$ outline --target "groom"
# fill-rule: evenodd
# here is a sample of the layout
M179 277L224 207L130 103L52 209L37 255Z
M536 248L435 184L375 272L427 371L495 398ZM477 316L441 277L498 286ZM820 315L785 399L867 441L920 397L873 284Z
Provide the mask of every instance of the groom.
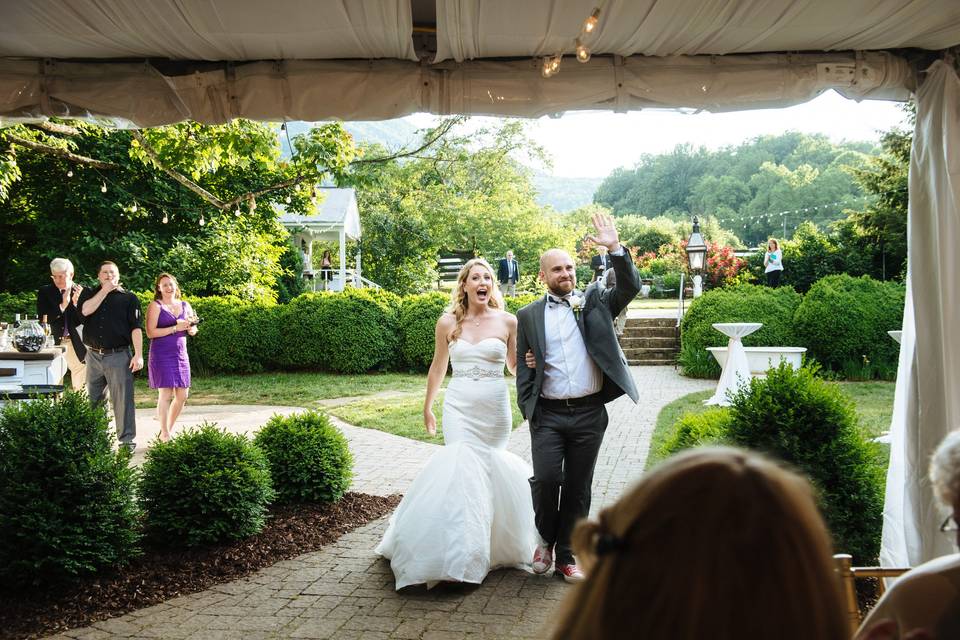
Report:
M608 420L605 403L626 393L635 403L639 396L615 333L613 320L640 291L639 275L629 255L621 245L611 216L595 214L592 221L597 233L588 239L609 249L609 259L616 274L616 287L601 290L593 283L581 294L575 290L576 274L572 259L564 250L552 249L541 256L539 278L547 285L548 295L518 310L517 353L526 354L527 367L517 367L518 404L531 429L533 476L530 480L537 529L541 538L533 559L533 572L546 573L556 559L555 574L572 583L584 578L573 557L570 541L575 522L589 514L594 466Z

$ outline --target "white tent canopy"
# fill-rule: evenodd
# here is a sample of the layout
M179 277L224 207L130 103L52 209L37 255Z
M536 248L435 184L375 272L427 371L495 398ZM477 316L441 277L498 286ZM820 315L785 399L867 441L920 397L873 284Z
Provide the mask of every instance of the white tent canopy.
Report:
M535 116L572 110L682 107L715 111L792 105L832 89L854 99L904 99L916 91L918 115L910 180L910 295L904 325L884 526L884 560L892 564L916 564L943 551L931 519L936 510L924 472L933 442L960 422L960 354L956 292L960 290L956 248L960 246L960 169L960 84L951 55L929 67L944 50L960 46L960 2L953 0L583 0L274 0L266 4L257 0L0 0L0 123L49 116L103 116L145 127L190 119L211 124L239 117L261 120L385 119L416 112ZM585 40L594 56L584 65L571 58L581 24L598 3L602 8L597 28ZM558 76L541 77L541 56L567 54Z
M347 282L348 274L346 264L346 239L358 240L362 234L358 208L354 188L324 188L319 190L324 199L318 203L318 211L312 215L304 215L286 212L282 205L276 205L279 213L279 222L291 233L291 240L300 251L304 261L304 275L313 278L314 274L312 253L314 242L337 243L339 249L337 273L331 288L335 290L342 290ZM361 279L359 254L353 274L355 285Z
M215 124L240 116L259 120L384 119L416 112L535 116L579 109L638 109L646 107L690 107L714 111L787 105L803 102L832 87L851 98L905 99L914 87L913 70L903 57L878 51L911 48L939 50L960 44L960 3L955 0L731 0L708 3L699 1L607 0L597 28L587 40L594 57L582 66L569 56L557 76L541 78L539 56L573 52L580 26L598 0L374 0L301 2L285 0L263 3L251 0L38 0L30 3L0 0L0 118L95 115L121 118L144 127L188 119ZM428 45L415 48L413 35L435 30Z

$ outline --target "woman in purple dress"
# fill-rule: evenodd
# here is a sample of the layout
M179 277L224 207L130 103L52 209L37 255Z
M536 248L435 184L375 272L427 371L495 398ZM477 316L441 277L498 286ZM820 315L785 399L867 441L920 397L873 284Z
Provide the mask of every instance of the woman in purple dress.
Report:
M160 439L164 442L169 440L175 423L186 401L191 381L190 366L186 343L186 335L196 335L197 331L195 314L189 304L181 299L181 293L176 279L168 273L162 273L156 278L154 301L150 304L147 312L146 333L151 340L148 361L149 387L159 391L158 406L158 419L160 423Z

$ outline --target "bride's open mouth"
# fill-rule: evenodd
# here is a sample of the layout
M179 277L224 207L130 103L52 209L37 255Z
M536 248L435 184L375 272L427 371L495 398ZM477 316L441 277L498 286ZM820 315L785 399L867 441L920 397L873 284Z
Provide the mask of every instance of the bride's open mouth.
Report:
M487 287L482 286L477 288L476 292L477 298L479 302L484 303L488 301L489 297L489 291Z

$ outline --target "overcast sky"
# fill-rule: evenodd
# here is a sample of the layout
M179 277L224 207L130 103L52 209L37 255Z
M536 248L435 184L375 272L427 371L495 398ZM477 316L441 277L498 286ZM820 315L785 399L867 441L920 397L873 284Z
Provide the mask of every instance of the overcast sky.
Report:
M528 133L553 156L552 175L567 177L604 177L619 166L631 167L643 153L665 153L678 144L687 143L712 149L741 142L760 135L782 133L790 130L826 134L833 142L866 140L877 141L881 133L897 125L905 127L905 115L898 103L881 101L854 102L830 91L809 102L789 108L744 111L718 114L647 110L622 114L607 112L571 112L558 119L544 117L532 123ZM426 126L434 116L418 114L409 118L418 126Z

